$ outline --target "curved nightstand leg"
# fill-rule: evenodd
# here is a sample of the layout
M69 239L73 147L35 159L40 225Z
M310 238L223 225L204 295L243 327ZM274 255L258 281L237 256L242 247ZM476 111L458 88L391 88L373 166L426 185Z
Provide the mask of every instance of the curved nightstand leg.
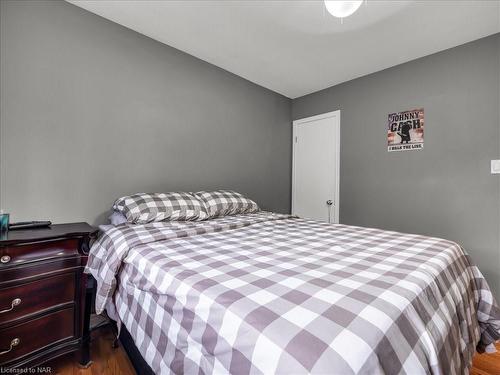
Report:
M91 339L90 332L90 319L92 308L92 297L93 289L86 286L85 297L85 302L83 322L83 331L80 351L79 352L79 367L84 368L88 368L92 363L90 356L90 343ZM85 276L85 285L87 280Z
M90 367L93 363L93 361L89 360L85 365L81 363L78 363L78 368L82 369L86 369Z

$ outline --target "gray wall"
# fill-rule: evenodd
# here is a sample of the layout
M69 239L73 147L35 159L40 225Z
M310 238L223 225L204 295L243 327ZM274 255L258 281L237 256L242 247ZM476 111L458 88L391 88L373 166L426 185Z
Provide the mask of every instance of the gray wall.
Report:
M232 188L247 194L267 209L288 212L290 203L291 137L291 104L290 100L209 64L62 1L2 1L0 11L1 119L1 203L3 209L12 213L12 220L50 219L54 222L85 220L95 224L105 221L107 211L116 197L135 192Z
M500 210L500 175L490 175L490 159L500 159L500 33L493 36L370 75L294 100L292 106L293 120L334 110L341 109L341 146L340 219L342 223L382 228L441 237L461 243L484 273L495 292L500 298L500 250L499 246ZM386 145L387 114L421 107L425 107L425 145L422 151L397 152L388 153Z

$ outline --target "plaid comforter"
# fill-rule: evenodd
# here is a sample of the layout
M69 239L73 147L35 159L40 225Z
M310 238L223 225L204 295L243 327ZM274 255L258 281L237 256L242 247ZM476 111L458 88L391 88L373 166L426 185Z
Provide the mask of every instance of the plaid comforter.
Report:
M301 374L305 373L326 374L463 374L467 373L477 344L480 350L500 338L500 312L484 278L458 244L443 239L343 225L334 225L282 215L261 212L227 217L201 222L164 222L141 225L124 224L107 229L92 247L87 269L98 281L96 305L98 313L106 309L119 321L126 325L143 357L156 373L217 374Z

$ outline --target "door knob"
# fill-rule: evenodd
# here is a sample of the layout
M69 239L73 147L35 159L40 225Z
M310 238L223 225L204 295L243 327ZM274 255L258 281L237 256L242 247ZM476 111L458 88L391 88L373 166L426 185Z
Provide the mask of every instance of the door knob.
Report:
M329 207L330 206L333 204L333 201L331 200L327 200L326 203Z

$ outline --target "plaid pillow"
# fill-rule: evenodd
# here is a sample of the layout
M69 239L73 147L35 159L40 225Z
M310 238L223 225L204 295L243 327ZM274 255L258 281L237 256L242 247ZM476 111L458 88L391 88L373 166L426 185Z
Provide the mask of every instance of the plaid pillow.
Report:
M257 204L253 201L234 191L226 190L209 191L202 191L194 193L192 194L199 199L204 205L206 212L210 218L218 217L222 216L256 212L260 210Z
M190 194L185 192L171 192L167 193L139 193L117 199L113 205L113 209L120 212L126 217L128 222L139 224L169 220L185 221L200 220L205 220L208 216L203 205L197 198Z

